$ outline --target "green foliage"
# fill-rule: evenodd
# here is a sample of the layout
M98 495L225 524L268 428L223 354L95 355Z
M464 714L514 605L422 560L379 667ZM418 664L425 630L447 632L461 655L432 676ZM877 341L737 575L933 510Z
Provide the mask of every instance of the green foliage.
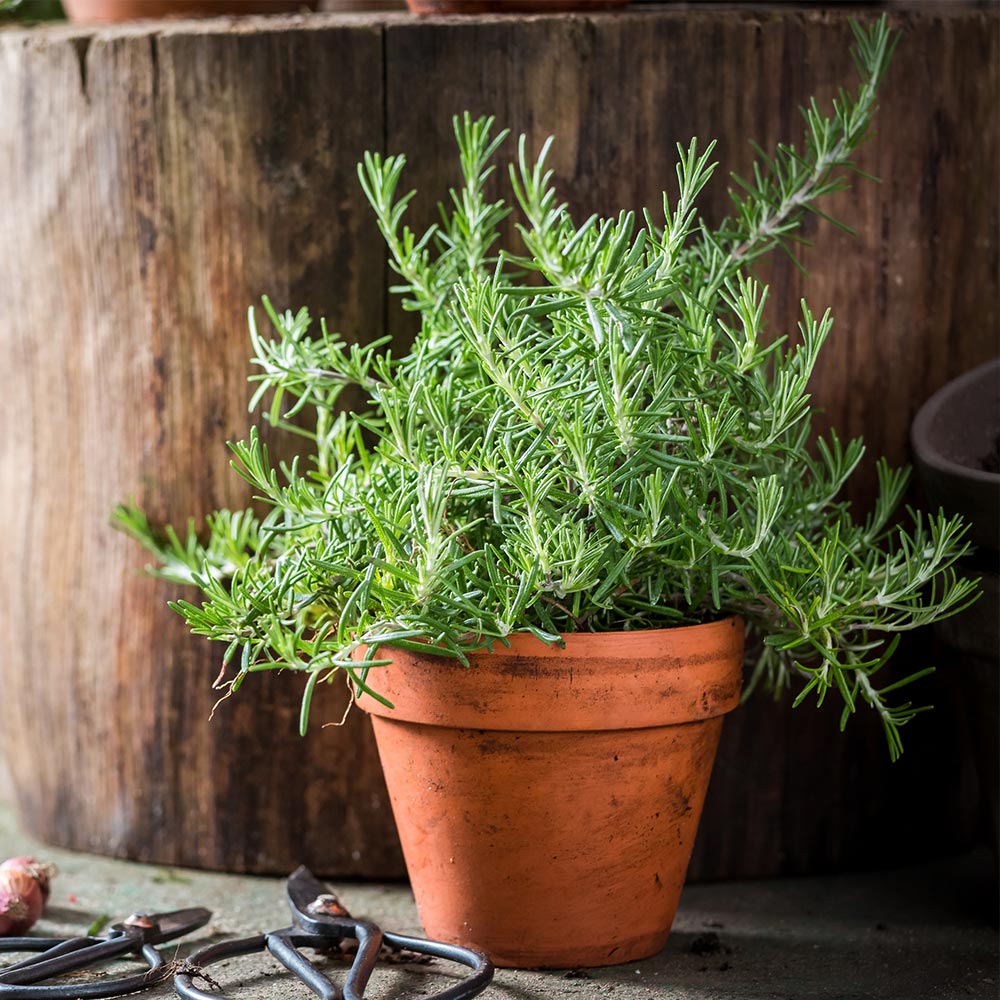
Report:
M60 0L0 0L0 25L8 21L23 22L58 20L64 17Z
M907 531L891 523L907 477L880 464L881 496L872 514L859 523L838 495L864 453L860 441L812 440L807 385L833 321L803 308L797 339L764 337L765 290L743 271L750 260L791 238L805 209L843 184L843 169L868 126L892 43L884 20L869 32L857 31L858 94L841 94L829 119L809 105L805 148L780 147L736 197L736 215L712 232L699 223L694 200L713 173L712 148L679 148L678 195L660 221L627 213L575 223L554 191L545 148L532 160L522 137L509 175L521 214L522 255L497 251L498 225L510 209L485 195L491 160L505 136L492 134L492 119L455 120L463 181L435 227L418 236L403 221L411 194L398 195L404 157L366 154L358 175L385 238L406 308L420 312L422 327L410 351L395 359L384 342L351 345L322 325L316 336L305 310L278 314L265 299L266 333L249 313L258 408L270 400L263 419L304 439L305 457L276 469L257 431L232 447L235 467L270 509L265 517L221 512L209 520L207 541L155 533L135 507L120 508L118 522L157 555L159 574L200 587L202 601L174 603L194 632L225 642L237 674L224 682L233 691L253 671L282 667L304 672L303 726L315 684L346 674L357 689L376 689L379 647L428 643L464 662L468 653L522 631L555 643L567 631L658 628L740 613L763 642L752 678L779 688L800 681L798 700L837 693L847 717L863 702L881 715L893 756L900 752L899 729L918 709L886 700L903 682L883 683L879 675L900 633L956 611L974 596L950 569L965 549L958 521L914 515ZM337 410L344 386L359 386L371 402L363 413Z

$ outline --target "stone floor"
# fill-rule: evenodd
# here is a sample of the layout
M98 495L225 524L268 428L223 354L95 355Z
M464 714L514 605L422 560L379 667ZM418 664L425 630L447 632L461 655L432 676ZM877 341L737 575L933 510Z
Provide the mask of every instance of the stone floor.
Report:
M511 1000L559 998L618 1000L908 1000L998 998L997 874L992 855L984 851L908 869L870 874L688 886L670 940L663 952L648 961L600 970L540 973L503 970L483 996ZM191 938L192 944L279 927L287 923L280 880L158 868L47 848L21 832L0 788L0 857L29 852L56 862L60 870L47 911L33 934L80 934L97 921L117 920L136 910L156 911L199 905L215 911L211 923ZM272 962L254 956L213 967L229 994L243 1000L305 1000L312 995ZM353 913L372 917L388 929L420 933L411 893L404 884L343 883L336 887ZM450 982L445 969L435 965L394 967L377 974L365 995L381 1000L431 996ZM172 995L165 984L147 994L154 1000Z

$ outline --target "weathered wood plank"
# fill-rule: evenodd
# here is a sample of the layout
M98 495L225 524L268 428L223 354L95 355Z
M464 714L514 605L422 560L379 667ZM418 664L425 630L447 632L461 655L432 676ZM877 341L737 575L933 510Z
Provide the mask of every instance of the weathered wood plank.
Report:
M16 549L1 571L5 745L24 820L31 829L68 846L168 863L283 872L306 860L319 870L382 876L403 870L375 750L360 712L342 730L319 727L342 718L346 691L323 691L308 739L295 735L300 686L293 677L260 677L249 696L225 703L208 723L221 652L190 636L165 604L178 590L140 575L142 553L106 525L113 504L133 492L160 523L248 502L248 489L229 468L225 440L245 437L249 423L247 307L266 292L280 308L306 306L347 331L371 338L382 328L381 246L359 198L353 168L364 150L381 143L381 38L377 26L293 21L243 23L222 31L218 22L84 32L67 29L0 35L0 201L5 239L0 288L9 390L3 397L0 494ZM365 114L354 110L358 94L365 94Z
M395 23L387 27L387 146L410 154L409 182L426 196L413 214L431 222L433 205L455 173L449 116L462 110L493 114L537 149L548 134L557 136L551 159L559 188L577 217L659 205L661 189L672 185L675 142L715 138L721 169L702 204L707 218L716 221L729 209L725 171L747 172L753 156L747 140L802 142L798 106L814 93L825 103L852 78L848 13L871 19L873 12L690 7L589 17ZM843 437L865 435L871 458L850 490L862 510L874 497L876 456L907 461L909 424L922 399L951 376L988 358L997 348L997 21L995 12L919 7L893 15L904 35L883 93L874 139L859 158L862 168L883 178L880 186L861 180L825 207L859 231L855 238L810 218L805 232L816 244L802 251L808 281L785 259L758 268L772 286L770 317L774 333L796 332L799 299L806 294L815 312L832 307L838 320L813 388L822 426L834 426ZM837 731L837 713L754 700L728 722L692 868L693 877L762 874L884 862L967 843L973 826L965 742L945 680L926 683L922 694L940 708L910 727L905 761L890 769L876 719L855 719L843 737ZM921 642L904 648L898 670L923 664Z
M591 16L424 19L387 15L0 32L0 344L9 374L0 401L0 503L9 516L11 548L0 569L1 723L23 815L34 830L73 846L177 863L279 871L300 860L339 874L391 874L401 870L373 752L357 716L341 731L315 729L304 744L294 733L299 686L286 675L256 679L258 691L229 702L206 724L217 660L163 605L175 590L138 575L142 556L105 525L112 504L133 491L161 521L247 501L219 443L247 431L245 308L265 291L282 307L304 304L361 339L407 328L395 307L386 313L383 252L354 180L354 165L365 147L408 153L408 181L422 191L413 219L428 221L456 171L449 116L463 110L493 114L536 147L552 132L557 181L577 215L657 204L672 179L675 141L718 138L721 167L745 171L751 156L746 139L800 141L797 104L851 79L846 12L768 5L755 10L664 6ZM829 207L860 232L853 240L824 223L809 223L808 284L784 261L760 270L772 283L772 329L793 330L803 289L817 311L832 305L838 322L813 391L831 426L867 438L872 456L906 459L909 418L933 388L997 351L998 39L996 9L896 7L904 35L861 166L884 179L879 187L862 180ZM909 728L907 756L890 770L874 719L837 734L835 715L755 700L727 725L692 872L707 877L872 864L965 844L971 835L968 763L944 671L929 696L940 708ZM703 203L711 220L727 209L723 172ZM851 492L862 508L872 497L873 463ZM342 700L326 690L317 717L339 720ZM920 639L904 649L903 668L921 660ZM39 748L35 719L54 735Z

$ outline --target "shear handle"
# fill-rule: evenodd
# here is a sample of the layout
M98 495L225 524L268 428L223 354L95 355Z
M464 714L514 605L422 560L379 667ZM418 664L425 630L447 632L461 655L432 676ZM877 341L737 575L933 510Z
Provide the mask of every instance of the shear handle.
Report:
M357 934L346 935L359 939L359 950L342 989L328 978L296 949L304 947L324 950L341 938L330 933L312 934L294 927L267 934L218 943L200 950L189 957L189 965L199 969L231 957L259 952L266 949L321 1000L362 1000L363 991L375 966L381 946L381 934L371 925L358 921L362 925ZM182 972L174 976L174 989L185 1000L219 1000L219 994L200 990L191 983L196 973Z
M0 937L0 952L43 951L64 944L68 941L81 941L98 940L95 938L74 938L56 937L50 938L30 936L24 937Z
M260 934L252 937L222 942L203 948L189 957L187 965L202 968L215 962L228 958L258 952L265 948L265 935ZM206 992L192 985L192 972L179 972L174 977L173 984L177 993L186 1000L219 1000L219 994Z
M364 1000L363 993L379 959L383 941L392 947L447 960L467 967L473 971L471 976L433 996L432 1000L471 1000L484 991L494 978L495 966L484 953L460 946L382 931L368 921L352 920L352 933L343 936L357 938L359 947L342 989L332 982L296 949L305 948L322 949L337 939L328 932L311 934L292 928L265 935L267 948L280 962L322 1000ZM219 1000L208 995L197 1000Z
M145 952L146 947L178 937L206 924L211 916L211 912L200 907L158 914L134 915L123 922L115 925L107 938L85 937L65 939L17 939L23 942L33 942L24 945L25 950L40 950L37 941L50 945L40 954L0 970L0 984L26 985L126 954Z
M326 928L319 934L304 932L294 927L266 935L267 947L271 954L322 1000L361 1000L366 986L376 966L381 949L383 934L379 928L367 921L351 920L348 934L331 934ZM358 949L342 988L336 985L309 960L299 952L298 948L305 947L322 950L346 937L358 940Z
M36 983L42 980L91 965L104 960L139 950L139 942L123 935L106 939L82 938L63 941L35 957L4 969L0 974L0 984L21 985Z
M146 944L141 946L141 954L150 968L145 972L115 980L99 980L87 983L72 982L55 985L24 985L22 981L0 980L0 1000L100 1000L104 998L117 997L143 990L165 978L165 968L163 958L152 945ZM41 963L25 967L22 972L34 972ZM71 954L65 958L75 957Z
M293 940L297 929L317 934L322 938L355 937L359 940L359 950L350 974L345 982L344 1000L359 1000L375 966L382 941L393 946L459 963L473 970L470 977L434 996L433 1000L468 1000L480 994L493 979L495 968L486 955L473 949L381 931L370 922L354 919L332 891L304 866L300 866L286 881L286 897L296 926L289 932L278 932L287 940ZM309 966L310 974L321 975L301 956L294 952L294 947L288 947L289 962L271 947L272 953L308 985L310 981L299 971L301 962ZM378 933L378 946L371 952L366 945L367 935L373 936ZM314 989L322 1000L341 1000L334 995L327 995Z
M465 966L473 970L473 974L461 982L433 996L433 1000L468 1000L479 995L493 981L495 968L491 960L483 952L455 945L388 932L384 932L385 943L393 947L448 960Z
M5 981L5 977L10 973L55 957L79 950L102 940L94 937L65 938L47 938L22 937L0 939L0 952L11 952L32 951L41 953L0 968L0 982Z

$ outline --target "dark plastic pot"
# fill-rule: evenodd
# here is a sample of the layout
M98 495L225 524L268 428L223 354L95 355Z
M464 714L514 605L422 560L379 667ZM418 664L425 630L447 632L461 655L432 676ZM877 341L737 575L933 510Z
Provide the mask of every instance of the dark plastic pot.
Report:
M992 848L1000 859L1000 690L1000 453L1000 357L982 365L948 383L923 405L912 426L912 440L918 473L931 509L961 515L969 525L969 537L978 551L958 569L966 576L980 579L981 596L968 610L935 626L937 637L948 649L960 677L987 817Z
M959 514L970 524L970 539L978 546L997 552L1000 548L1000 471L995 464L1000 458L1000 357L970 371L950 382L931 397L919 411L912 427L912 439L918 471L931 508Z

